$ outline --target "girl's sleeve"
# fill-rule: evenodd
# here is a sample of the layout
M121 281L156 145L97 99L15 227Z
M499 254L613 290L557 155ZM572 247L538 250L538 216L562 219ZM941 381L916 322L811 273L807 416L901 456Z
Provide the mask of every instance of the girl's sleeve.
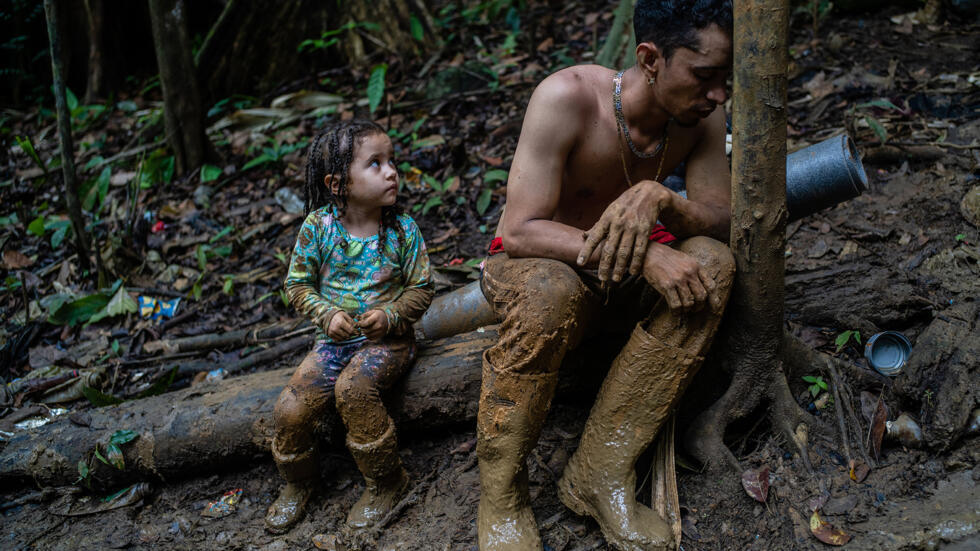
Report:
M319 225L318 215L311 213L304 222L299 232L293 251L287 276L284 282L284 288L290 304L302 315L310 319L313 324L325 332L333 315L341 310L329 303L319 291L320 268L323 260L318 246L324 230Z
M399 248L401 266L405 284L402 292L397 299L382 307L388 319L388 334L393 335L412 334L412 324L419 319L429 306L435 293L431 276L429 259L421 232L413 220L407 216L404 226L404 241Z

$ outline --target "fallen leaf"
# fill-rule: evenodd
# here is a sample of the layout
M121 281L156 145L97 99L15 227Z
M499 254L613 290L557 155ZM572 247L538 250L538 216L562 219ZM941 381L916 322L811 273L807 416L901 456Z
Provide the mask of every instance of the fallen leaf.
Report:
M34 264L34 261L19 251L14 249L10 249L3 252L3 263L6 270L13 270L27 268Z
M821 519L818 513L814 511L810 519L810 531L819 540L830 545L841 546L847 543L851 539L850 535L834 527L825 521Z
M876 459L880 457L880 453L882 440L887 428L888 409L879 396L871 423L870 447L873 452Z
M343 551L347 549L339 542L337 536L333 534L317 534L312 537L312 542L316 548L331 551Z
M762 503L766 502L769 486L769 477L770 471L768 466L765 465L759 468L745 471L741 476L741 480L743 487L750 497Z
M860 483L864 481L870 472L870 467L863 462L858 460L850 460L849 465L849 476L854 482Z
M544 40L540 43L538 45L536 49L539 52L546 52L552 48L554 44L554 39L550 37Z
M810 498L807 503L809 509L813 512L820 510L826 503L830 497L830 494L825 491L820 494L816 496Z

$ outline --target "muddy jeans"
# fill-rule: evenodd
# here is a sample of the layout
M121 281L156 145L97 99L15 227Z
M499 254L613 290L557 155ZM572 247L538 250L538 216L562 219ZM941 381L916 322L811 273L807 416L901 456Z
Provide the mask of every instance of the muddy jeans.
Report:
M510 258L505 252L488 257L481 277L481 288L501 323L498 342L485 352L487 360L497 371L524 374L552 373L557 371L567 351L576 348L583 337L606 333L629 333L635 324L648 316L661 297L641 276L631 276L619 284L603 290L593 270L576 270L562 261L540 258Z
M415 357L416 349L414 337L389 337L377 342L367 340L339 345L318 341L294 373L280 395L274 411L275 445L281 454L301 453L314 445L314 434L333 401L348 431L348 435L354 442L371 442L381 437L388 428L390 420L379 393L389 388L407 371Z

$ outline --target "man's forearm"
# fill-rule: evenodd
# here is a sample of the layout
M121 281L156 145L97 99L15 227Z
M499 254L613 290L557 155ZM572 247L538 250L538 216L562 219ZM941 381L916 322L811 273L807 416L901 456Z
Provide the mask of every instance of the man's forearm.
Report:
M730 212L729 207L692 201L673 192L668 206L658 216L669 232L680 238L699 236L708 236L723 242L728 243L730 231Z
M550 220L539 219L526 221L510 231L503 231L503 242L505 251L513 258L529 257L548 258L557 260L576 266L575 262L584 242L584 230Z

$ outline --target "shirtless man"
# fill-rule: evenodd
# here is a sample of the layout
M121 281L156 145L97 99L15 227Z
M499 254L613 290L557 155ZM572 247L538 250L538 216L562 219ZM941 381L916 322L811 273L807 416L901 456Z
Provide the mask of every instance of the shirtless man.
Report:
M530 99L508 182L507 205L482 276L482 289L502 322L499 342L484 353L483 381L478 418L478 452L481 486L478 525L481 551L543 549L528 496L526 458L538 438L553 395L562 358L587 335L596 335L626 320L632 335L613 363L587 421L581 440L559 483L559 498L574 512L596 518L608 543L621 550L673 549L677 544L664 518L635 500L635 460L654 438L703 359L721 317L733 279L734 262L728 249L730 177L725 151L725 116L722 108L732 59L732 2L715 0L638 0L634 18L637 64L621 74L598 66L575 66L555 73L541 82ZM685 159L688 199L658 183ZM670 235L655 227L658 218L678 240L668 245Z

